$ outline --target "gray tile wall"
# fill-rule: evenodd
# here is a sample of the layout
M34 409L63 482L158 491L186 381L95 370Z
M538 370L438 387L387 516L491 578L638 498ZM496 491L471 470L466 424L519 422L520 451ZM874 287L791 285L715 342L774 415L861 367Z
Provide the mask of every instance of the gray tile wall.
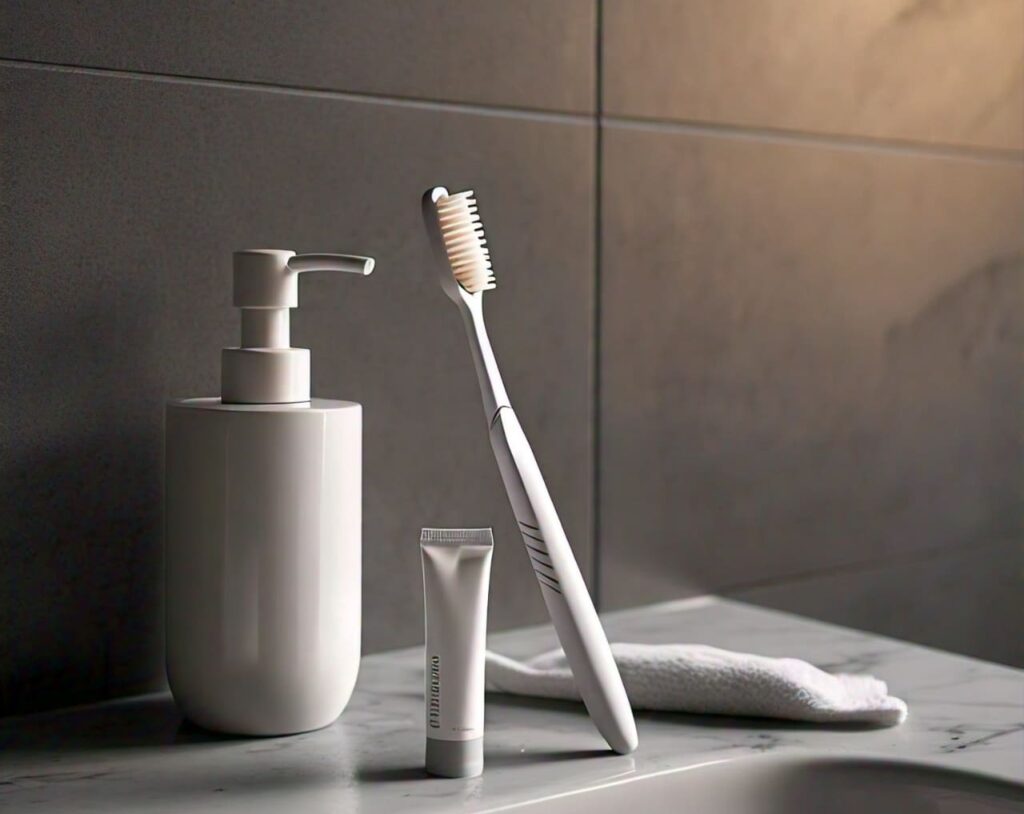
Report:
M313 350L314 393L364 403L364 646L368 652L422 640L419 528L425 525L494 525L497 542L490 620L497 629L542 620L544 609L497 476L461 321L430 270L418 201L424 189L438 183L478 189L502 284L488 299L488 321L507 381L585 572L591 574L595 122L572 111L593 104L593 10L590 3L311 4L291 28L281 22L291 4L265 3L216 11L208 4L89 5L48 3L5 4L0 63L0 187L3 191L0 248L5 287L0 302L0 530L0 710L9 712L137 691L162 683L160 519L162 404L169 397L217 393L220 347L237 342L237 313L230 306L230 252L241 247L346 250L376 256L378 269L367 280L304 279L292 341ZM372 46L376 74L347 62L353 50ZM483 52L497 61L484 79L468 71ZM306 55L336 54L322 74ZM462 40L476 44L456 59L448 48ZM435 101L397 100L380 92Z
M1021 542L1021 354L1024 330L1024 5L1017 0L966 2L891 0L871 3L735 0L605 0L603 19L603 142L601 172L599 585L607 608L693 593L716 592L1024 665L1019 633L1024 594Z
M314 349L314 392L365 404L364 649L416 643L422 629L417 533L422 524L494 524L498 541L490 618L498 629L544 618L487 446L461 324L427 272L417 196L432 183L476 187L483 203L501 287L488 301L490 327L512 393L585 571L608 608L711 590L993 658L1024 663L1008 620L1021 600L1018 419L1024 144L1020 0L951 3L893 0L873 4L682 0L473 0L122 4L51 1L0 6L0 258L5 272L0 320L0 713L150 689L162 683L160 513L162 401L218 389L218 350L237 336L229 295L230 251L252 245L361 251L378 257L378 271L365 281L306 279L293 325L294 343Z
M0 8L0 40L5 58L183 76L236 80L339 91L559 111L592 112L594 108L594 42L596 10L592 0L425 0L303 0L300 4L271 0L250 0L244 3L211 3L206 0L178 0L160 3L125 3L118 0L92 0L85 9L77 0L13 1Z
M870 3L841 0L604 0L604 110L611 115L839 135L983 147L1010 152L1019 151L1024 137L1024 120L1018 107L1024 88L1024 5L1018 0L876 0Z

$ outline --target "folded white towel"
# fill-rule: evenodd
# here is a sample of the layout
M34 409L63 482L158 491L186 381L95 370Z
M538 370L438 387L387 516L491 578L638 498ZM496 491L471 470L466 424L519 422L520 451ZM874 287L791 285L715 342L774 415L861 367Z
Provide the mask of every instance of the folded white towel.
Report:
M814 722L860 722L882 726L899 725L907 716L907 706L903 701L888 694L886 683L867 675L829 674L804 661L787 658L772 658L732 652L702 645L678 644L660 645L617 643L610 645L633 709L765 717ZM580 697L562 650L556 650L535 657L523 663L489 651L486 657L486 677L489 690L515 694L579 701Z

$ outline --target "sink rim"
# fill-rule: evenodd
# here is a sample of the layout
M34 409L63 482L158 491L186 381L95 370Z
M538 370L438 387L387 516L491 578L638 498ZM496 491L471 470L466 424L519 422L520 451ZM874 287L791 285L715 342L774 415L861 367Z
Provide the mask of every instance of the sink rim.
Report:
M850 768L888 772L910 771L963 781L965 786L983 784L1003 796L1011 797L1015 792L1024 803L1024 775L1018 781L984 770L949 765L941 760L857 751L822 751L794 746L770 750L759 754L736 754L703 760L691 764L644 772L626 772L580 788L546 795L533 799L481 810L480 814L496 814L507 811L512 812L542 803L550 802L656 778L688 773L734 764L745 765L756 763L761 769L774 765L779 772L807 769Z

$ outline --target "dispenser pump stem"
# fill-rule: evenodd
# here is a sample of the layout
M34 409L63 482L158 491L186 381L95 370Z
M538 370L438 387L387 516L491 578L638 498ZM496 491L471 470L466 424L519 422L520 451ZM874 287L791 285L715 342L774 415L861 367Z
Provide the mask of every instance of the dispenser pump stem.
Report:
M240 346L222 350L222 401L226 403L281 403L302 402L310 400L310 357L308 349L290 347L290 309L298 307L298 275L308 271L335 271L369 275L375 266L372 258L339 254L302 254L279 250L251 250L234 252L233 304L242 309Z

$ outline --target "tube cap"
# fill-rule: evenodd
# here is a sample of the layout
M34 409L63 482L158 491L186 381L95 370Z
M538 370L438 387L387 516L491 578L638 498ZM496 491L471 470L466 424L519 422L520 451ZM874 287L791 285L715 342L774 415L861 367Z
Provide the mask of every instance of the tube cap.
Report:
M483 754L483 738L459 741L440 740L428 737L426 741L426 755L425 766L428 773L439 777L456 778L474 777L482 774L484 761Z

